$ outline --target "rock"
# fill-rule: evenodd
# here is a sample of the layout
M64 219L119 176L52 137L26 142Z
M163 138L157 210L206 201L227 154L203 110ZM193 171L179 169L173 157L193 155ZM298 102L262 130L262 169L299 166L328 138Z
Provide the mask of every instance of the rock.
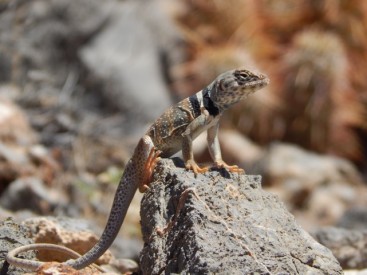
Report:
M224 129L219 132L219 139L221 147L223 158L228 164L237 164L247 172L251 172L254 168L253 168L264 155L264 150L253 142L237 131L233 130L228 130ZM194 150L195 148L195 157L198 161L203 162L212 162L207 146L206 135L200 135L195 141Z
M80 50L80 58L91 74L98 78L103 87L102 92L109 104L120 110L124 110L127 116L124 122L130 134L138 124L142 126L158 117L171 103L164 77L161 57L169 55L177 47L173 47L178 41L177 33L173 29L173 25L167 14L162 11L158 1L125 1L119 5L115 5L115 13L111 16L111 20L104 30L95 37L92 42Z
M0 194L2 194L7 187L19 177L31 174L35 174L38 172L34 170L34 167L30 161L27 151L27 146L20 144L4 139L4 143L0 137ZM18 126L14 123L13 127L15 128Z
M45 91L42 88L53 86L54 84L63 85L65 82L67 74L73 69L71 60L75 58L75 50L83 44L91 36L101 28L108 18L109 14L108 10L112 8L108 0L103 6L96 0L56 1L54 0L50 1L36 0L34 1L17 1L13 8L6 9L1 19L3 24L0 28L0 42L5 45L0 52L0 54L9 50L18 55L17 63L13 65L12 70L16 69L12 76L12 80L16 80L17 84L27 80L27 89L34 84L40 88L39 93L45 95ZM24 9L25 13L18 15L19 23L17 24L18 30L16 42L11 35L5 35L11 29L11 25L6 28L7 25L14 23L14 12ZM55 62L59 62L58 66L55 66ZM50 95L49 89L46 94Z
M365 199L367 195L367 188L362 182L362 178L352 163L346 160L330 156L325 156L308 152L298 147L291 145L276 143L271 145L256 167L256 172L260 174L264 175L264 186L270 191L280 196L290 210L295 213L297 218L307 229L312 230L315 224L329 225L334 224L343 214L348 209L353 206L361 205L366 206ZM301 219L307 211L308 219Z
M142 232L145 245L140 257L141 267L143 274L170 274L174 273L197 274L217 273L222 274L324 274L342 274L341 267L330 251L318 243L296 223L294 218L286 209L277 197L261 190L261 176L253 176L230 174L222 170L214 171L195 177L192 172L176 167L171 159L164 159L158 164L151 187L142 200L141 215Z
M0 156L3 161L9 164L16 166L24 166L29 165L29 161L27 156L26 151L23 146L19 146L18 144L14 144L10 145L2 142L0 142ZM16 127L16 124L12 126ZM21 170L19 167L17 170Z
M327 182L340 182L347 183L350 185L358 185L362 182L361 177L355 167L348 161L337 157L325 156L308 152L296 146L287 144L275 143L270 146L267 154L262 161L261 169L274 178L273 181L278 180L282 180L286 177L296 178L300 181L302 179L312 186Z
M242 134L237 131L231 130L225 130L219 132L219 138L221 142L221 148L227 162L232 164L234 163L238 163L247 171L251 171L253 165L258 162L262 156L263 158L264 150Z
M35 143L37 140L37 136L30 126L25 114L16 104L9 100L4 98L5 97L0 97L0 141L24 145L29 145Z
M89 274L74 269L74 268L59 263L53 262L48 262L50 263L46 263L39 268L36 273L38 275L68 275L66 274L73 275L78 275Z
M362 269L364 270L344 270L344 275L367 275L367 269Z
M18 178L21 172L19 169L16 169L20 166L17 167L14 165L5 161L3 162L0 161L0 195L7 187L7 186L17 178ZM1 148L1 144L0 146Z
M5 209L0 206L0 221L3 221L8 218L12 216L13 214L12 212Z
M85 231L86 223L76 220L65 218L50 218L35 218L27 220L20 225L16 224L10 219L0 223L0 245L1 249L0 256L0 267L8 251L25 244L36 243L52 243L66 246L83 254L85 250L89 250L90 246L94 244L97 238L92 234ZM113 272L103 272L104 270L95 265L91 265L81 270L76 270L70 267L61 264L55 261L64 261L70 258L64 254L47 250L39 250L36 257L33 251L21 254L23 258L47 262L35 271L28 274L47 275L74 274L82 275L97 274L103 274L116 275L119 273ZM10 274L25 274L24 270L12 266L4 265L1 272L5 272L8 268ZM113 259L111 254L108 250L96 263L107 264ZM113 260L110 265L115 265L121 268L125 262ZM132 267L133 263L125 263L125 267Z
M340 263L343 269L358 269L367 268L367 229L363 230L352 230L340 228L332 227L326 227L319 230L313 233L313 235L317 241L329 248Z
M59 165L44 146L37 144L38 139L37 135L30 125L24 112L13 102L0 96L0 194L2 194L6 188L12 188L8 186L13 182L22 182L23 180L15 181L20 178L33 176L41 179L47 183L53 182L57 173L60 169ZM19 204L23 205L27 200ZM8 196L9 194L4 195Z
M109 265L104 265L100 266L105 270L108 270L112 272L119 272L119 274L125 274L129 272L136 272L139 270L139 266L138 265L135 261L127 259L111 259Z
M98 237L87 229L87 224L75 219L63 218L55 218L49 217L47 218L32 218L25 221L24 223L30 230L35 243L51 243L65 246L81 254L85 254L98 240ZM38 258L43 261L57 261L62 262L67 260L70 258L64 253L59 253L57 252L49 253L49 251L40 251L38 254ZM108 264L113 257L110 251L108 251L98 259L97 264Z
M63 152L70 146L74 146L76 132L89 131L95 133L95 126L91 119L105 131L107 123L99 123L101 110L101 97L94 92L99 88L90 83L90 74L86 67L82 65L78 55L79 50L88 43L104 28L121 1L107 0L102 3L97 0L74 0L52 1L37 0L31 1L15 0L1 11L0 22L0 69L8 70L0 75L0 79L7 83L12 82L21 92L14 96L30 114L31 123L40 133L40 138L44 144L51 146L63 146ZM16 25L17 31L15 35L11 30ZM10 93L0 88L0 94ZM106 119L106 109L103 115ZM69 166L71 161L66 161ZM97 104L98 108L94 108Z
M367 209L364 207L355 207L346 211L337 223L336 226L348 229L363 230L367 230Z
M60 191L58 190L47 187L45 185L40 179L32 177L25 178L21 178L11 183L5 191L1 194L0 199L0 205L5 208L14 211L24 209L30 209L34 212L44 214L49 213L53 210L58 206L66 205L66 199Z
M132 226L130 224L130 231L129 228L129 224L127 219L122 227L122 231L127 231L132 235L128 236L120 236L124 234L123 233L116 239L111 247L111 249L116 257L118 256L117 262L118 260L124 261L126 259L132 259L138 261L140 253L143 247L143 242L140 237L135 236L129 232L138 230L140 234L140 225L139 227L140 218L137 223L138 225L133 224L135 228L131 229ZM136 212L139 212L140 207L136 207ZM137 213L138 218L140 213ZM133 208L134 206L129 205ZM140 199L139 202L140 204Z
M33 242L29 235L26 227L15 223L10 219L0 222L0 267L2 267L0 274L5 274L6 270L8 273L13 275L24 274L25 270L4 264L4 260L6 256L7 252L19 246L29 244ZM35 252L31 251L22 254L23 259L30 259L35 260Z

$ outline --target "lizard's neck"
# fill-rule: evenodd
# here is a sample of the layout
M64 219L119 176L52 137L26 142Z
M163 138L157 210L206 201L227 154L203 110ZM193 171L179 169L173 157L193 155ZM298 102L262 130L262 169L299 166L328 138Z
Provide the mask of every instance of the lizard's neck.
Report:
M192 107L193 113L193 117L197 117L203 113L203 110L213 117L216 117L222 113L223 109L216 104L211 97L210 86L209 86L193 95L188 98Z
M223 109L218 106L212 99L211 96L211 92L210 88L206 87L200 92L202 96L202 104L203 106L209 113L211 115L214 117L222 113Z

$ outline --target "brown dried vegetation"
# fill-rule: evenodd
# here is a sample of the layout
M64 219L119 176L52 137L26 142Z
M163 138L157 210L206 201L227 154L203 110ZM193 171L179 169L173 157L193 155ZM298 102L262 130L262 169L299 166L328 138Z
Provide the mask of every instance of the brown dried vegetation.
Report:
M349 158L360 163L366 160L363 152L366 148L367 80L367 2L359 0L302 0L298 1L286 0L282 1L270 0L233 0L227 1L203 0L197 1L185 0L175 16L186 37L188 52L187 62L173 69L175 84L185 93L199 89L220 72L235 67L242 66L260 69L270 75L271 85L265 90L260 92L249 102L244 102L232 110L226 120L254 139L264 144L276 139L299 144L306 148L323 153L330 153Z

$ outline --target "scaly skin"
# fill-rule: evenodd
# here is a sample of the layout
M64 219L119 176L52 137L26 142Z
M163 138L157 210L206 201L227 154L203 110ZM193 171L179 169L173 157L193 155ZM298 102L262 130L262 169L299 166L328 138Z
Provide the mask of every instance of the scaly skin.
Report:
M107 223L103 233L96 245L89 251L79 258L66 261L66 264L78 269L84 268L97 260L111 245L119 231L131 201L137 189L144 191L148 188L152 171L160 156L169 157L182 149L186 168L196 174L206 172L208 168L202 168L197 165L194 159L192 147L192 141L201 133L207 130L207 139L209 151L215 167L228 169L233 172L244 172L237 165L231 166L225 163L222 159L218 138L219 119L224 111L234 104L256 91L268 85L269 80L265 75L256 73L243 69L239 69L226 72L217 77L211 84L191 97L185 99L171 107L156 120L139 142L132 157L126 166L118 187ZM49 244L37 244L37 247L25 246L12 251L7 256L7 261L12 265L32 270L36 269L44 263L22 259L15 257L20 251L36 249L50 249ZM70 254L70 250L64 247L53 245L52 249Z

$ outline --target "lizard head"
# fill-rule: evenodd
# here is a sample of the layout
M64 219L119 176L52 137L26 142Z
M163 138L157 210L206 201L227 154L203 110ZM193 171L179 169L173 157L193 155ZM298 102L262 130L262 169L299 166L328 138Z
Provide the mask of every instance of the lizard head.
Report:
M253 93L257 90L263 88L269 84L269 79L265 74L255 73L245 69L237 69L235 70L229 71L220 75L211 83L209 87L210 93L210 98L214 103L220 110L224 110Z

